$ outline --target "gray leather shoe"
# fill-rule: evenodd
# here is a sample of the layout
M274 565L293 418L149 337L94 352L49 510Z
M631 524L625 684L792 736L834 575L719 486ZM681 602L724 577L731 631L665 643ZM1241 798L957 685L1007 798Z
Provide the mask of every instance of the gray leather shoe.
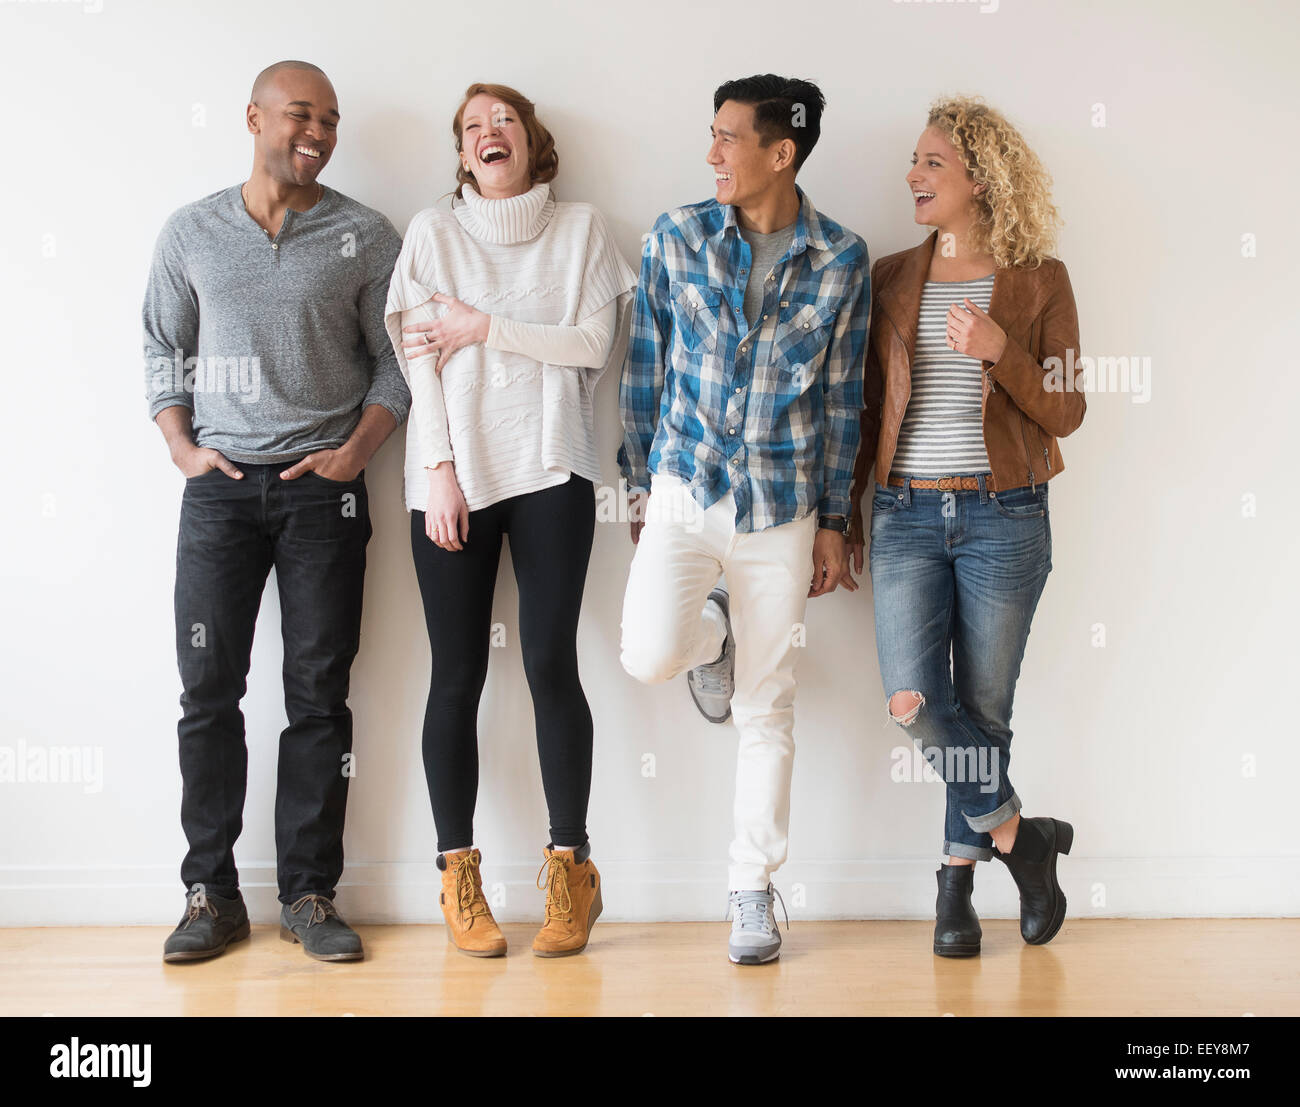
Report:
M280 937L283 941L302 944L307 955L313 959L325 961L340 961L363 960L364 952L360 936L346 924L329 898L315 894L302 897L291 905L282 905Z
M689 689L697 708L706 719L717 724L725 723L731 716L730 702L734 692L735 644L729 613L729 595L723 587L716 587L710 594L707 601L720 609L726 624L726 636L721 655L715 662L695 667L688 671L687 678Z
M163 960L169 963L203 960L223 954L230 943L249 938L250 926L245 905L238 891L233 899L207 894L203 884L196 883L188 894L186 910L179 923L165 941Z

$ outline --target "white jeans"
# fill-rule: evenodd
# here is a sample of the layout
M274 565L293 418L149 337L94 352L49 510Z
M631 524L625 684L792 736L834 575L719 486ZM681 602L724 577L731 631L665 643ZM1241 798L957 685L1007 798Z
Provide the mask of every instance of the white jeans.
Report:
M725 642L725 625L714 609L704 607L709 593L725 572L736 651L735 688L730 707L739 736L729 890L763 890L787 855L790 786L793 756L795 668L812 569L812 550L816 527L815 512L793 522L752 533L735 532L735 505L731 492L704 512L695 504L686 486L675 477L654 475L644 528L632 562L623 608L621 662L627 673L646 683L661 683L717 658Z

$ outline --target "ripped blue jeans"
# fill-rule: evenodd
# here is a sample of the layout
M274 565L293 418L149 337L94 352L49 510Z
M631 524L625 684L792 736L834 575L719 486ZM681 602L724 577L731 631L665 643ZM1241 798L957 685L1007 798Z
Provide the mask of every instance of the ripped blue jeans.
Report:
M878 657L887 698L898 692L920 693L919 708L890 716L903 727L946 783L945 855L980 860L992 858L991 830L1017 814L1022 804L1008 777L1013 697L1032 618L1052 564L1047 483L991 493L981 479L978 491L915 490L906 476L903 488L875 484L871 510L869 561L873 589Z

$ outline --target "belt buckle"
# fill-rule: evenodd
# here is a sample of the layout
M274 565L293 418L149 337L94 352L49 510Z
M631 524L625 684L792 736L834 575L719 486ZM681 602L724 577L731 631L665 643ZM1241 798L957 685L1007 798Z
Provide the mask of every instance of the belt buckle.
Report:
M942 477L937 480L936 486L938 490L955 490L960 488L960 478L954 477Z

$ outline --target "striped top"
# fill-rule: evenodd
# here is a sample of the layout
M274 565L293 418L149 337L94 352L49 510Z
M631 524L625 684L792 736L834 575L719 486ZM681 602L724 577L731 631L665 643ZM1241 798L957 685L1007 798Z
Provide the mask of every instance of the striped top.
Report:
M900 429L891 469L897 473L927 477L987 473L990 467L983 440L982 421L983 378L981 360L954 351L947 344L946 318L950 306L969 298L987 312L993 290L994 274L979 279L949 282L927 281L922 291L915 351L911 372L911 394Z

